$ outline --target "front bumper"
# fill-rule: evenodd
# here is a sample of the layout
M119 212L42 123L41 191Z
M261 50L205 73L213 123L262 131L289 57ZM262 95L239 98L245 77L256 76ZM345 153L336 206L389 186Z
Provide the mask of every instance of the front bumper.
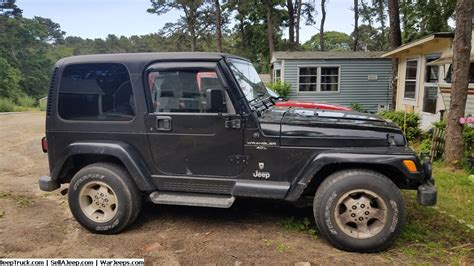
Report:
M437 191L434 185L431 181L427 181L426 183L419 186L417 192L417 201L420 205L425 206L433 206L436 204L437 200Z
M52 180L50 176L43 176L39 177L39 184L40 190L45 191L53 191L59 188L60 186L60 184L54 180Z
M434 206L437 201L437 191L434 185L435 181L432 176L432 166L430 161L426 159L422 165L423 173L423 180L424 180L420 186L418 186L417 193L417 201L420 205L425 206Z

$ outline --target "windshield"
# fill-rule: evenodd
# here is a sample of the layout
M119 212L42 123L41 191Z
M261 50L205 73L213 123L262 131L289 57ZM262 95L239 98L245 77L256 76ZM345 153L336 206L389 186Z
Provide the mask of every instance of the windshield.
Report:
M280 96L278 93L267 87L266 88L268 95L269 95L274 98L279 98Z
M249 102L255 99L266 95L268 98L267 90L264 84L261 80L257 72L251 63L243 60L235 59L228 59L228 63L232 72L237 80L245 96Z

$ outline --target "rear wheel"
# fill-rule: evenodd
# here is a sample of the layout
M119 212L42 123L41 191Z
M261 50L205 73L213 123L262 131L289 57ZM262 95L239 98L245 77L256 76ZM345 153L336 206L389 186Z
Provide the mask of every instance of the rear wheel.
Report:
M377 172L366 170L348 170L334 173L325 180L317 190L313 206L316 223L321 234L336 247L347 251L366 252L378 252L389 247L400 232L404 214L403 200L399 190L391 180Z
M133 181L126 170L122 167L111 163L97 163L82 168L73 178L70 183L69 189L68 200L71 211L76 220L85 228L90 231L96 233L110 234L117 233L123 230L134 221L137 217L141 207L141 196Z

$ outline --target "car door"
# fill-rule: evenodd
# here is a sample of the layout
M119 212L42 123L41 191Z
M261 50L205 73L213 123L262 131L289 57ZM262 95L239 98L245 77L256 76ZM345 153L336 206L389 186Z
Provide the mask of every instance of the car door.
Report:
M155 166L158 171L154 175L203 176L231 177L238 176L243 170L243 165L239 160L243 154L243 130L240 120L226 91L222 84L218 69L215 63L192 62L182 63L158 63L150 66L146 72L148 82L147 86L150 92L153 111L147 114L146 121L149 141Z

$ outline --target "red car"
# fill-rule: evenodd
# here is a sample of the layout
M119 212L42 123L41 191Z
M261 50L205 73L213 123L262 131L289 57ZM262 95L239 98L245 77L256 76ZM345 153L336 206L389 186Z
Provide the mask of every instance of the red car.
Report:
M347 111L351 111L352 109L344 106L331 104L312 102L303 101L289 100L285 101L281 100L283 101L278 101L274 104L277 106L294 107L306 108L311 109L332 110ZM275 98L279 98L280 97L277 93L272 90L267 88L268 93L271 96Z

